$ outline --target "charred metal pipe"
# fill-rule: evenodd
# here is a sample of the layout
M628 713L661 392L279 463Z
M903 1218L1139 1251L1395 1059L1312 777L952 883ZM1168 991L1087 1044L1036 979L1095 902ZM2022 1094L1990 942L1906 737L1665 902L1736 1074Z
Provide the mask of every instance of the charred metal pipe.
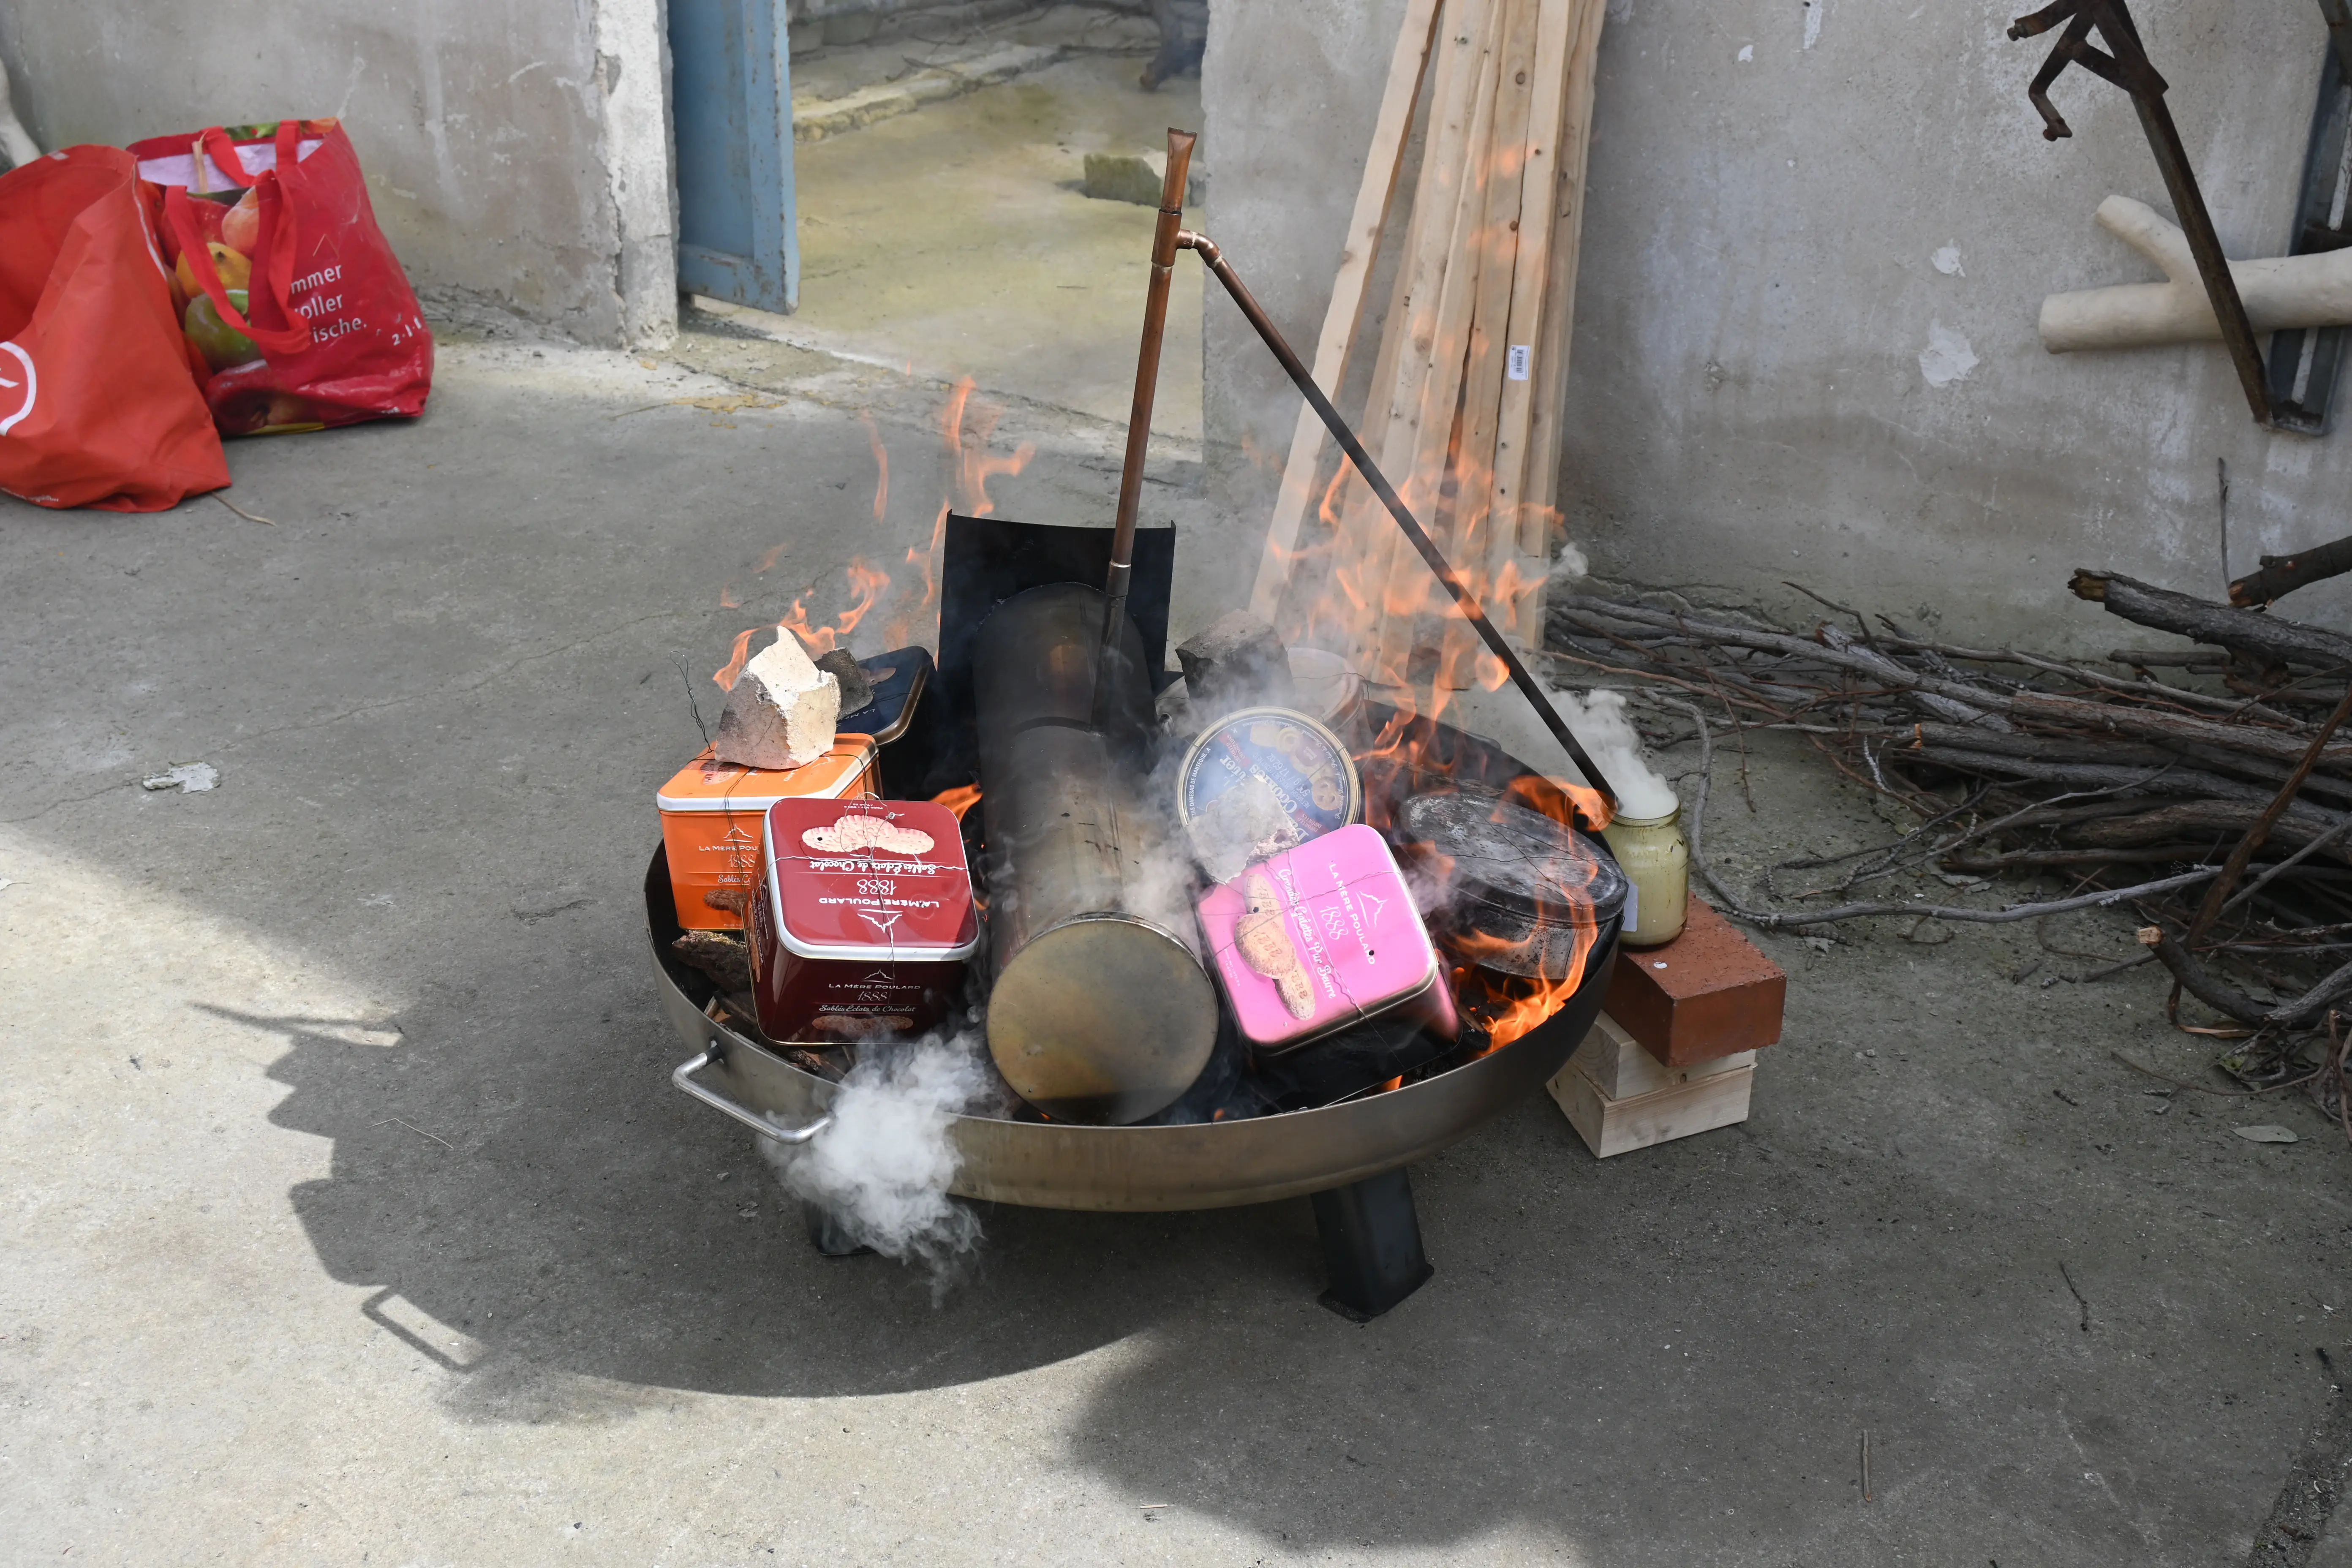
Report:
M1102 657L1109 658L1120 627L1124 626L1141 485L1163 341L1169 295L1191 157L1197 136L1171 127L1167 132L1167 154L1125 456L1114 526L1112 552L1105 588L1110 610L1103 624Z
M1505 666L1514 682L1541 721L1613 813L1617 806L1617 795L1476 599L1415 519L1355 435L1216 246L1207 236L1185 230L1177 236L1177 247L1197 251L1281 364L1486 645Z
M984 817L991 950L995 976L987 1016L988 1045L1001 1073L1021 1097L1055 1120L1093 1125L1134 1123L1174 1103L1207 1065L1219 1029L1215 993L1197 954L1179 933L1192 929L1189 871L1163 816L1145 805L1152 703L1140 637L1125 616L1106 616L1109 600L1089 584L1058 584L1031 589L1000 605L974 635L971 660ZM1117 635L1106 647L1102 628L1108 618Z

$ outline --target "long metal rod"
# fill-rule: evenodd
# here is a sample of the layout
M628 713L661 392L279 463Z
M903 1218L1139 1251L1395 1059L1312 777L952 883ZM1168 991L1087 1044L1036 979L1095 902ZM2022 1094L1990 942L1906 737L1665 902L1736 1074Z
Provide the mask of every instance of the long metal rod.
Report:
M1438 577L1486 647L1505 666L1514 683L1591 786L1616 810L1619 802L1612 785L1591 758L1509 644L1381 471L1376 463L1214 243L1205 235L1187 231L1178 234L1176 245L1200 254L1433 574Z
M1197 136L1171 127L1167 132L1167 154L1128 437L1105 592L1108 600L1098 658L1108 659L1118 644L1129 594L1137 518L1162 345L1172 268L1177 247L1191 157Z
M2134 91L2131 96L2205 286L2225 343L2256 422L2267 426L2273 423L2266 373L2255 334L2179 133L2161 95Z

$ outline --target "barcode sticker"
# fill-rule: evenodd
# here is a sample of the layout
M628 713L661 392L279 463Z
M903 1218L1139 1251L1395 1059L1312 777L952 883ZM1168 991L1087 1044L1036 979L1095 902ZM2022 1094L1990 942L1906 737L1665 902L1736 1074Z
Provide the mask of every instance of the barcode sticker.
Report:
M1531 345L1510 345L1507 352L1507 374L1509 379L1515 381L1526 381L1529 379L1531 367Z

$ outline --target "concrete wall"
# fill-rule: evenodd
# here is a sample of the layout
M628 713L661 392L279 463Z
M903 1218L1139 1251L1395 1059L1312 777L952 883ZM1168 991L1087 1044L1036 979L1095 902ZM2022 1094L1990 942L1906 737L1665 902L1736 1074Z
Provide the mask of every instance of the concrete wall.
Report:
M1780 578L1982 633L2110 638L2117 628L2063 594L2068 567L2099 563L2196 592L2221 591L2215 459L2231 468L2231 565L2351 531L2352 428L2318 440L2257 431L2219 346L2052 357L2033 330L2046 291L2152 279L2152 269L2091 222L2101 197L2116 191L2170 210L2127 98L2077 68L2054 91L2076 135L2047 143L2024 93L2050 40L2006 41L2010 9L1855 0L1612 0L1601 52L1560 501L1598 575L1727 599L1792 605ZM1213 161L1212 230L1298 342L1314 340L1402 0L1217 0L1202 91ZM2227 250L2242 258L2284 251L2326 35L2309 5L2179 0L2137 11ZM1243 447L1283 451L1297 406L1233 315L1211 300L1205 416L1216 485L1242 527L1263 526L1275 480ZM2342 623L2349 596L2322 588L2294 600L2294 614ZM1933 264L1945 246L1958 248L1958 273Z
M656 341L676 322L662 0L305 0L298 6L226 0L209 5L19 3L0 6L0 56L16 79L17 110L44 147L130 140L290 113L343 118L367 174L376 215L415 283L484 294L589 342Z

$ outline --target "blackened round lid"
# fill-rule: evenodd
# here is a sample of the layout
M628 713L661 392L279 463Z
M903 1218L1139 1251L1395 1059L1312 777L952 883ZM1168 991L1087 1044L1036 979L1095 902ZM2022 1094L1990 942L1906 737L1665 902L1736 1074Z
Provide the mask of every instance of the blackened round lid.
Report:
M1624 903L1627 883L1613 861L1569 827L1491 789L1466 784L1452 789L1412 796L1398 815L1397 832L1411 852L1444 879L1444 894L1449 902L1484 904L1528 922L1554 922L1572 918L1578 904L1589 904L1596 922L1616 917ZM1436 856L1445 863L1430 865Z

